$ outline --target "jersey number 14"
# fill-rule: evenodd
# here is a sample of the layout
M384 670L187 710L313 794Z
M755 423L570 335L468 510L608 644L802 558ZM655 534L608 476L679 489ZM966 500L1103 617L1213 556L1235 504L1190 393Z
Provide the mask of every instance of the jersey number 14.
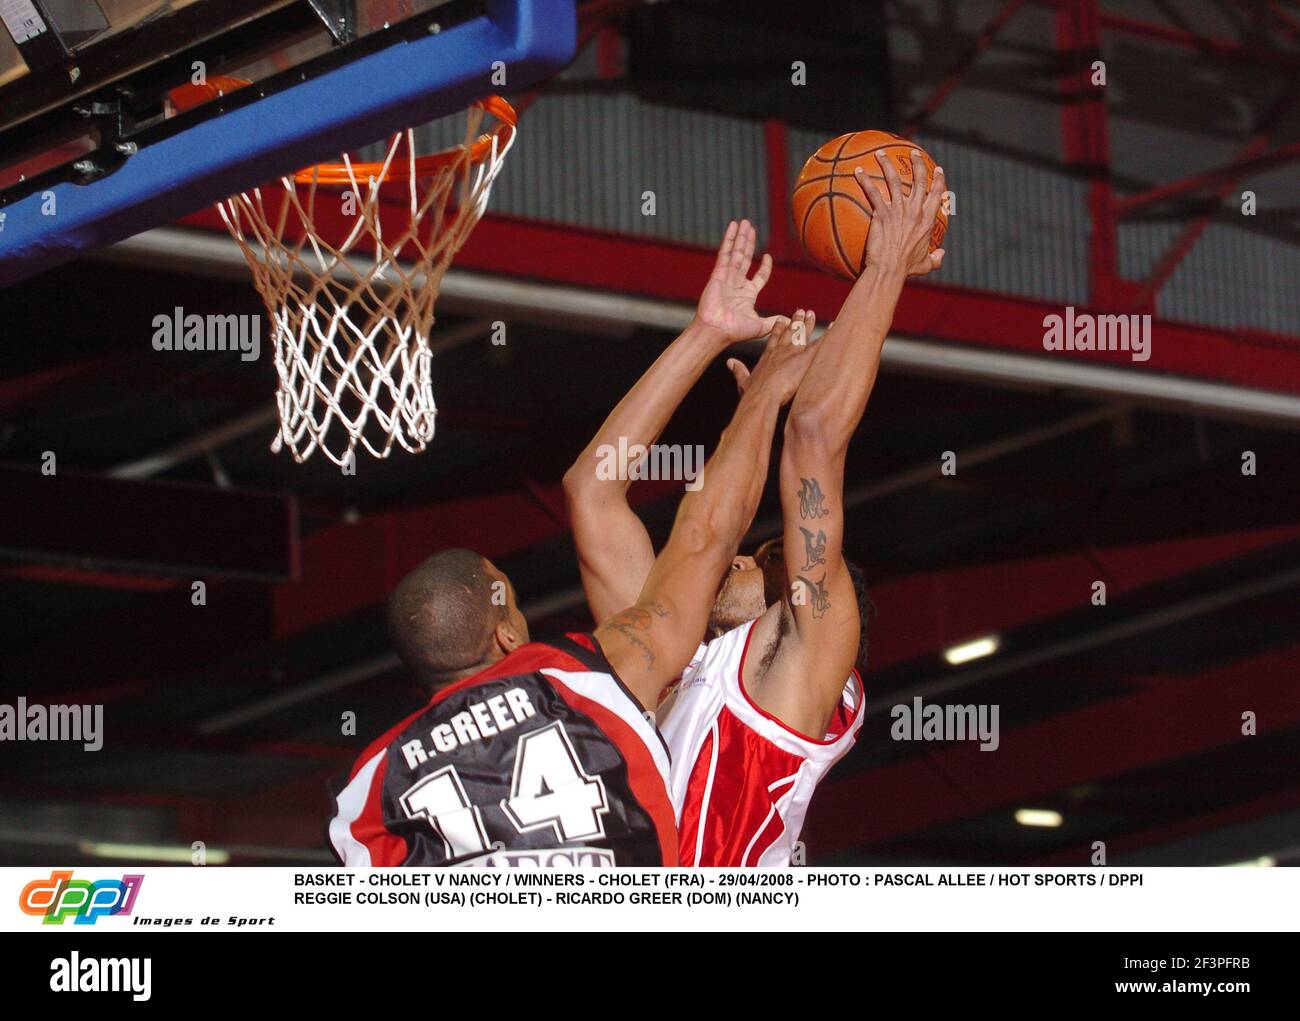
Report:
M503 811L518 832L523 833L550 828L561 842L604 836L603 816L609 806L602 778L589 776L583 769L562 722L557 721L543 728L523 735L518 739L510 795L499 803ZM487 853L491 848L479 808L471 804L454 766L447 766L418 780L399 799L403 810L410 819L424 819L441 838L448 858Z

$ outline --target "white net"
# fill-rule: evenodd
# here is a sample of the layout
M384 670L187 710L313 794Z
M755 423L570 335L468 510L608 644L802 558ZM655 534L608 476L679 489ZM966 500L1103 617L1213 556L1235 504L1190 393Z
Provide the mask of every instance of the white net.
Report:
M393 136L382 164L354 164L347 155L333 172L317 170L281 179L278 188L256 189L227 199L217 207L229 231L242 250L270 316L278 391L279 429L271 449L287 448L299 463L319 449L340 467L354 462L357 446L382 459L397 445L412 453L422 451L434 435L436 408L432 386L432 354L429 337L443 273L485 211L491 186L514 139L513 126L478 137L485 110L477 104L469 110L465 144L439 158L435 169L415 157L412 131ZM344 236L336 246L324 238Z

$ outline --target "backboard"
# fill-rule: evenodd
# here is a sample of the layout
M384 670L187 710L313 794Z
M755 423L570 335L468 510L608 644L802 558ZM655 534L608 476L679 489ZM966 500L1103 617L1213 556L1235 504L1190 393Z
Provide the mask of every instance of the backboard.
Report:
M490 93L522 90L555 73L572 58L576 40L575 0L0 0L0 286L181 216L247 188L457 110ZM254 85L170 117L169 91L216 75L249 79Z

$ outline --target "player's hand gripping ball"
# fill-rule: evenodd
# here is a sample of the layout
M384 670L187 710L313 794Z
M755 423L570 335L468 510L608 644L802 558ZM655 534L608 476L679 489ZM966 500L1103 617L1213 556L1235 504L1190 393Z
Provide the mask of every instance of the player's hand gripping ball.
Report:
M872 130L845 134L826 143L810 156L799 173L791 200L794 221L805 251L819 266L836 275L856 279L866 266L867 238L871 223L871 209L854 175L859 166L880 192L889 197L889 188L878 161L878 155L891 159L902 180L904 195L910 195L913 182L912 150L920 150L927 172L927 187L936 167L933 159L915 144L892 133ZM941 204L935 219L928 244L931 252L939 248L947 231L948 216Z

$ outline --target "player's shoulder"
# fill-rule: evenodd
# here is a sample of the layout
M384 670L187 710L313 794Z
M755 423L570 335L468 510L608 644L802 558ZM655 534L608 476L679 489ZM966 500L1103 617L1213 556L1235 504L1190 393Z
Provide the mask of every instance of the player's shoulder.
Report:
M498 683L504 680L536 678L550 671L613 673L612 669L592 634L575 632L555 637L530 642L512 651L496 663L473 675L438 691L431 700L427 708L433 708L444 702L462 699L466 692Z
M792 645L794 639L789 618L779 603L768 609L764 615L719 637L716 653L719 680L726 699L727 719L732 725L752 731L788 753L816 759L839 755L851 745L862 722L865 698L861 679L855 669L840 683L840 696L827 733L805 734L764 706L757 690L760 685L776 680L804 685L808 677Z
M610 673L611 667L591 634L575 632L555 637L530 642L514 650L497 662L476 674L442 690L435 695L432 704L454 695L467 688L488 683L504 677L521 677L538 674L547 669L584 670Z
M768 664L787 630L783 622L782 603L776 603L758 617L721 633L705 642L697 656L702 667L725 678L733 678L739 683L739 671L745 663L762 668Z
M465 710L467 703L487 702L484 712L501 712L502 701L513 712L523 711L519 696L508 696L507 692L488 693L487 689L510 688L510 683L527 688L539 682L543 669L574 670L599 669L603 659L590 635L575 633L556 639L534 641L521 646L484 670L438 690L419 708L407 715L370 742L356 759L349 775L350 780L375 756L401 743L410 731L427 727L432 718L452 715ZM501 701L494 703L490 700L499 696Z
M703 658L715 660L725 656L732 657L745 654L748 647L768 629L769 613L765 613L759 617L736 626L709 639L702 646Z

